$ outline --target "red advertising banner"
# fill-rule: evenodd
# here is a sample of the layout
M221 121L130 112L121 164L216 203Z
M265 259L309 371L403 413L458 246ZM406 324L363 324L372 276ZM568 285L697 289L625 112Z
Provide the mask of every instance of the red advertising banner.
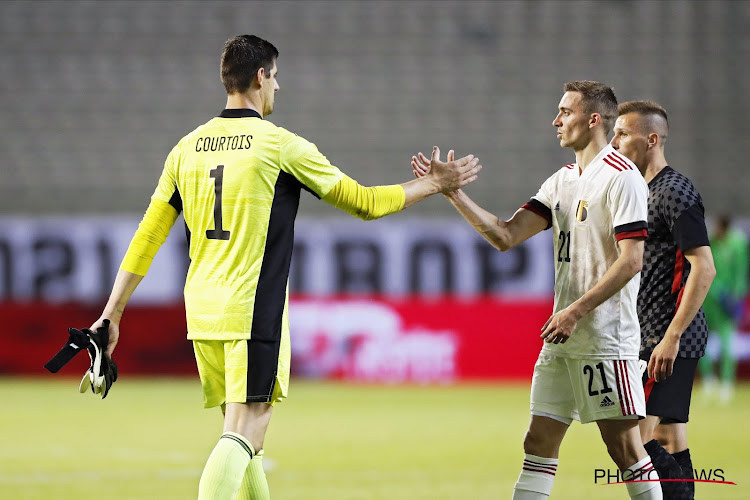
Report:
M290 304L293 376L335 379L373 383L446 383L462 380L529 380L541 345L540 330L552 310L552 299L512 301L488 297L465 300L454 298L427 299L419 297L401 299L340 297L332 298L294 297ZM16 304L0 302L0 324L3 330L3 346L0 352L0 374L48 374L42 367L66 342L68 326L87 327L97 318L101 310L98 306L39 303ZM121 326L121 338L114 356L123 375L170 375L197 374L191 344L187 339L183 304L153 306L133 305L128 307ZM60 372L64 375L80 376L89 365L88 355L81 354ZM750 336L743 334L737 338L737 353L750 351ZM750 372L747 356L740 356L740 376L747 376ZM741 329L750 331L750 315L746 315Z
M449 382L461 379L529 379L540 345L539 330L551 311L551 300L512 302L486 298L468 300L411 298L402 300L347 298L323 299L295 298L289 306L292 332L292 373L298 376L334 378L367 382L398 383L402 382L421 383ZM4 330L4 345L0 355L0 374L44 374L43 365L67 341L67 326L86 327L98 317L101 309L77 304L53 305L42 303L20 304L0 303L0 322ZM121 339L114 356L123 374L196 374L191 343L186 340L183 304L155 307L129 306L121 324ZM88 365L88 356L81 354L61 371L71 375L83 374Z

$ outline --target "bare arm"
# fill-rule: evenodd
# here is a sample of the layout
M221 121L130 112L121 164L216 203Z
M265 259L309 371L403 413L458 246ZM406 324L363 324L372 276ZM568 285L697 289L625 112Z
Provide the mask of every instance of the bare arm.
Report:
M100 318L89 328L94 331L103 324L104 319L110 319L109 336L109 343L107 349L107 354L111 357L113 351L118 341L119 335L119 324L125 307L131 296L143 278L143 276L119 269L109 299Z
M135 233L118 272L109 299L101 316L91 327L92 332L102 325L105 318L110 320L107 354L111 357L113 351L119 339L119 323L125 307L132 294L147 272L150 265L159 248L164 242L178 215L178 211L169 203L153 198L138 228Z
M496 248L501 251L505 251L547 228L547 221L542 217L528 210L520 209L506 222L478 205L460 189L458 189L444 194L459 212L474 228L481 235ZM415 176L419 179L423 178L430 173L432 161L419 152L418 157L412 157L412 166ZM448 154L448 161L453 160L455 151L451 150Z
M640 238L619 240L620 255L594 286L576 301L564 309L552 315L544 325L541 336L546 342L559 343L565 343L575 328L577 321L611 297L631 280L641 270L644 248L644 239Z
M534 235L546 229L547 221L542 217L528 210L520 208L509 220L505 221L482 208L475 203L460 189L445 195L459 212L474 228L480 234L498 250L505 251L519 244Z
M648 374L658 382L670 376L673 371L673 365L679 351L679 344L681 337L698 312L706 297L716 272L710 246L700 246L683 252L691 266L690 273L687 279L679 306L665 333L664 337L654 349L649 361Z

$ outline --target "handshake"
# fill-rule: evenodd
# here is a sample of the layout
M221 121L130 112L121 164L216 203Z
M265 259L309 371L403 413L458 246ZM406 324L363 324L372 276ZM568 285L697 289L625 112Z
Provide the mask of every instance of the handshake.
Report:
M56 373L76 355L84 349L88 351L91 361L91 365L84 375L79 386L79 393L86 393L90 385L93 394L101 394L102 399L106 397L111 387L118 377L117 365L106 353L109 337L109 320L104 319L103 325L94 332L87 328L82 330L68 327L69 338L65 345L44 367L52 373Z

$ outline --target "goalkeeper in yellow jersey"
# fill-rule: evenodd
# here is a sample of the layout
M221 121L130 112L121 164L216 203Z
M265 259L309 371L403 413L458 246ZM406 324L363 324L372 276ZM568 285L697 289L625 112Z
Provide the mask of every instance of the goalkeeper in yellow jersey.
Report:
M119 339L119 325L126 303L146 272L160 245L164 242L179 213L183 212L188 234L190 262L184 291L188 339L192 340L203 390L205 408L220 406L225 414L223 432L203 469L199 489L199 499L269 499L268 487L261 462L264 438L274 404L287 396L290 356L288 313L288 276L293 243L294 224L302 189L353 215L368 220L395 213L437 192L446 193L473 182L481 166L473 155L442 163L439 150L434 148L430 175L398 185L363 187L333 166L314 144L264 119L272 112L277 84L277 49L267 41L249 34L227 40L221 58L221 79L227 91L226 110L185 136L170 152L150 204L124 258L102 317L90 327L94 331L108 319L111 323L107 353L111 355Z

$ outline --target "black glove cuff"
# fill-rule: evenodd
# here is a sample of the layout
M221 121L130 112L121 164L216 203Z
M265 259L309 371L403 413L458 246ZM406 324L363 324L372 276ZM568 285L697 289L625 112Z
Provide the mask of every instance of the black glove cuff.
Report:
M72 328L69 328L69 338L65 345L44 366L49 372L56 373L79 353L87 348L90 343L89 336L83 331Z

